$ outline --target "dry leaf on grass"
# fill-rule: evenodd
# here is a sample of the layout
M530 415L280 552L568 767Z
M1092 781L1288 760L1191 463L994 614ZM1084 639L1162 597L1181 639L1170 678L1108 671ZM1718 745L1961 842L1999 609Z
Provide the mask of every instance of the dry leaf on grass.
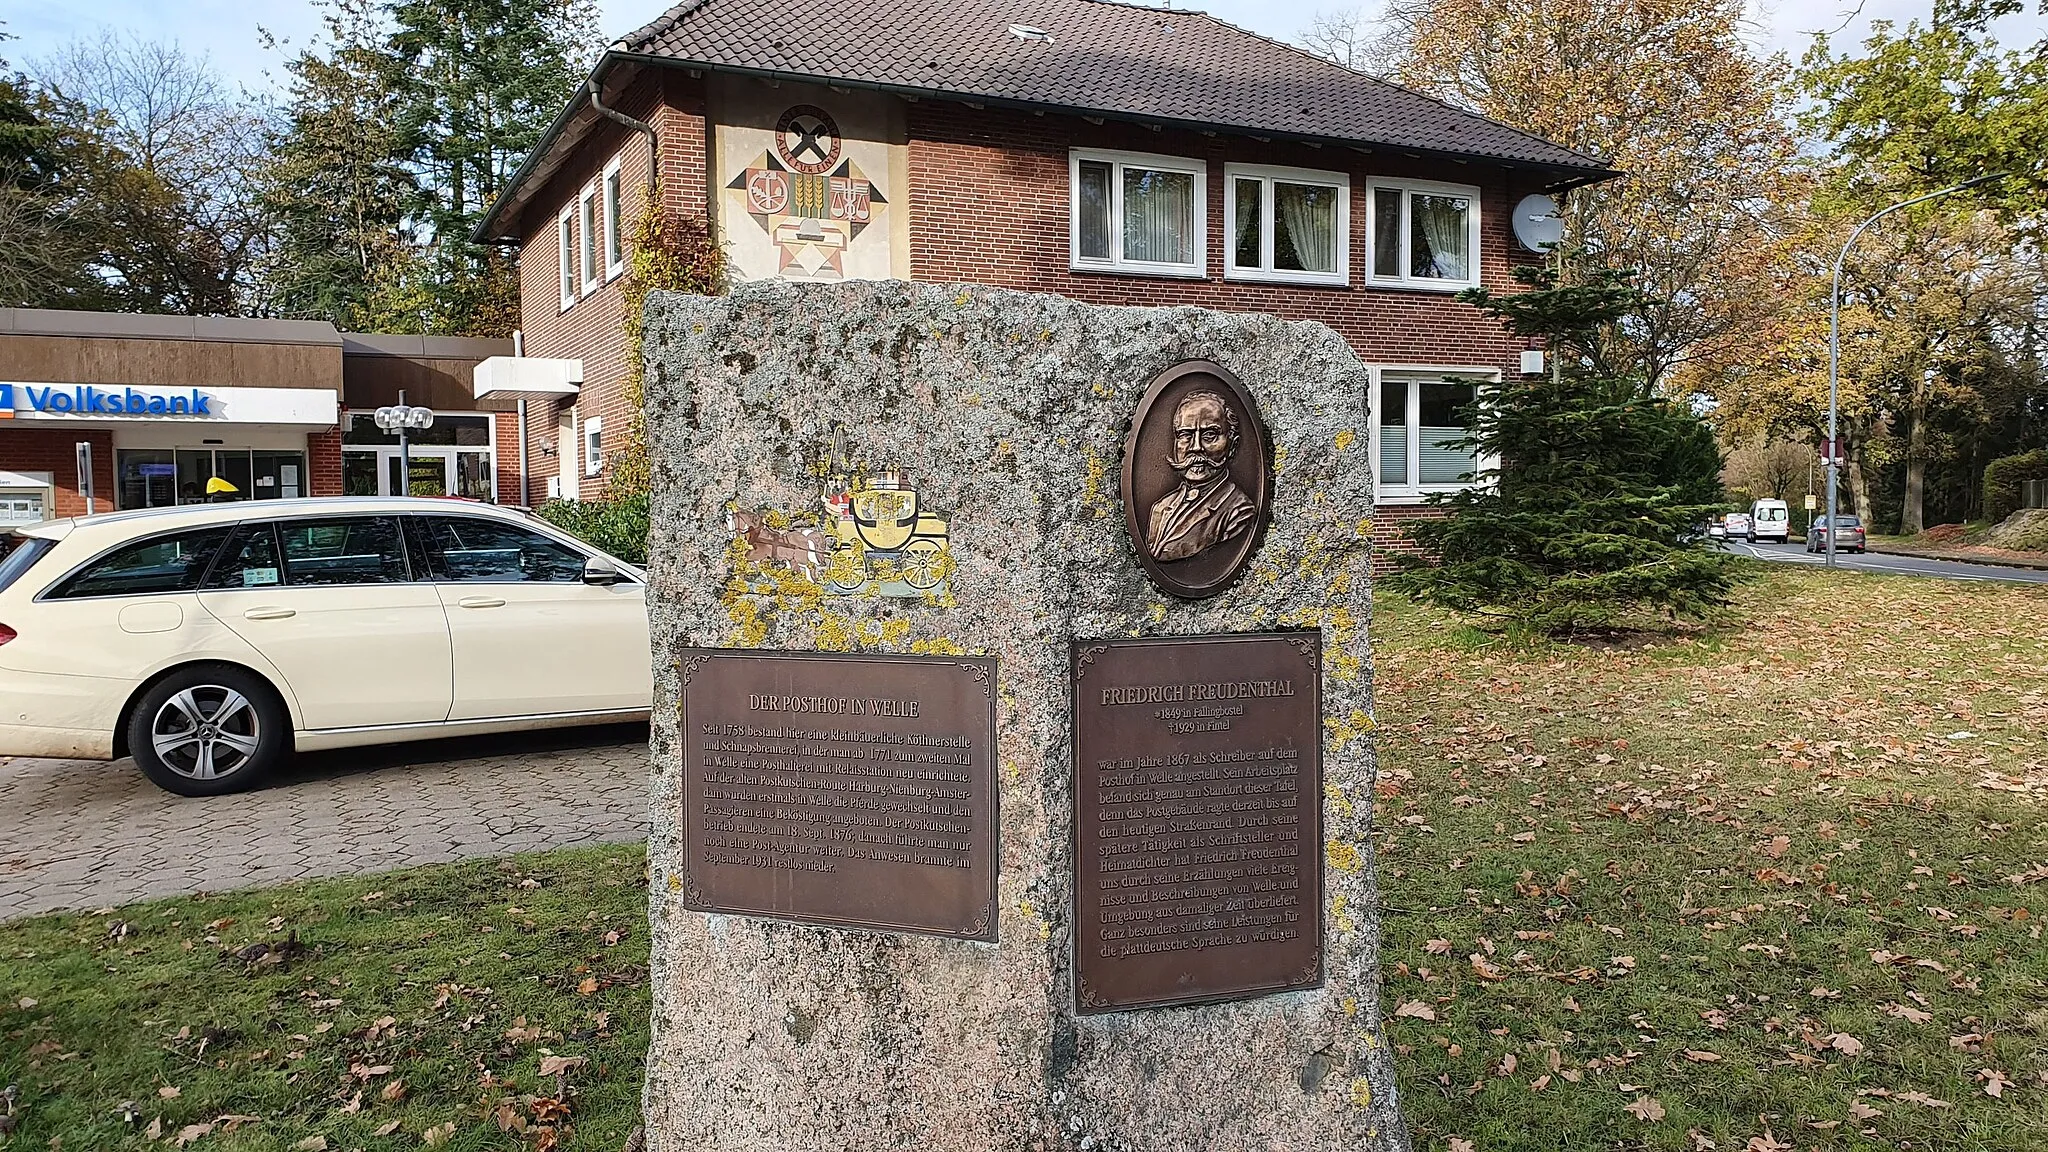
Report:
M326 1140L323 1136L315 1135L303 1139L292 1146L295 1152L325 1152L328 1146Z
M1885 1004L1883 1009L1887 1014L1917 1024L1929 1023L1933 1018L1931 1013L1896 1002Z
M1475 1152L1474 1144L1469 1140L1453 1137L1448 1140L1446 1152Z
M1625 1110L1644 1122L1653 1122L1661 1120L1665 1117L1666 1111L1659 1101L1644 1094L1628 1105Z
M581 1067L587 1062L586 1058L578 1056L572 1057L549 1055L541 1058L539 1065L539 1075L547 1076Z
M1420 1000L1409 1000L1398 1006L1393 1014L1397 1018L1412 1018L1434 1022L1437 1018L1436 1012L1431 1006Z
M1711 1051L1692 1049L1686 1049L1683 1053L1684 1058L1693 1062L1704 1063L1717 1062L1723 1059L1720 1055Z
M1928 1094L1915 1090L1911 1090L1895 1094L1896 1099L1930 1108L1948 1108L1952 1106L1950 1102L1936 1098Z
M1865 1045L1859 1040L1845 1033L1835 1033L1828 1037L1828 1046L1834 1050L1848 1056L1858 1055L1865 1051Z
M1859 1121L1873 1119L1884 1115L1883 1111L1864 1103L1860 1100L1851 1100L1848 1106L1848 1110L1851 1116Z

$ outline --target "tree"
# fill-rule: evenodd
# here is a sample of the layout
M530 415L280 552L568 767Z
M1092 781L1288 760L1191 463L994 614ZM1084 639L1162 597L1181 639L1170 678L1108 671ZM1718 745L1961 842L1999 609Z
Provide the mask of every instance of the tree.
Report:
M59 129L69 168L64 209L68 227L92 248L91 263L109 306L135 311L198 314L249 314L263 310L255 269L267 244L268 227L252 176L264 157L266 109L258 101L229 89L205 59L189 57L177 46L106 33L92 41L75 41L54 56L36 63L36 77L46 96L46 118Z
M0 306L45 306L62 302L84 285L85 256L63 219L60 191L62 156L58 130L42 117L43 101L27 78L7 71L7 63L0 59Z
M440 314L429 322L430 331L503 336L517 323L517 269L501 250L473 243L470 236L523 157L532 149L586 73L598 37L595 8L585 0L402 0L387 7L393 22L390 44L397 131L419 188L411 209L431 237L429 256Z
M396 66L388 47L377 0L330 0L322 10L323 38L285 62L290 91L283 117L270 136L271 158L260 175L265 208L275 222L276 242L264 269L278 313L292 317L325 319L346 330L421 332L430 321L395 301L401 294L393 286L416 281L415 230L406 213L419 194L400 129Z
M1378 37L1359 32L1358 16L1320 17L1304 40L1313 50L1481 114L1607 160L1627 176L1575 191L1565 204L1566 234L1587 267L1632 268L1645 292L1639 313L1607 330L1613 352L1657 386L1689 387L1693 378L1670 380L1676 371L1738 358L1744 338L1776 305L1769 293L1758 289L1782 256L1783 210L1803 197L1801 166L1783 91L1784 61L1758 59L1742 39L1743 0L1391 0L1378 20Z
M1418 522L1409 531L1435 563L1405 559L1405 570L1388 580L1391 588L1440 606L1559 635L1627 626L1653 612L1698 619L1723 602L1732 580L1729 555L1709 548L1700 526L1720 503L1721 458L1708 425L1687 406L1659 395L1644 377L1605 371L1598 351L1604 331L1643 304L1621 274L1597 273L1581 284L1561 286L1553 273L1525 267L1517 275L1531 290L1503 297L1479 288L1460 295L1519 335L1545 337L1564 368L1552 380L1512 378L1496 386L1476 408L1462 446L1498 463L1479 474L1477 486L1431 500L1448 515Z

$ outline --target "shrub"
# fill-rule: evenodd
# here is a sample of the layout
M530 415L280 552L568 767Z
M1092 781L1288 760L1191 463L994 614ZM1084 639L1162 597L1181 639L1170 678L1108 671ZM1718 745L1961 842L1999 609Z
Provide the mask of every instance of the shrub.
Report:
M1986 467L1983 480L1984 518L1994 524L2005 520L2022 506L2022 483L2032 480L2048 479L2048 449L2035 449L1995 459Z
M536 509L537 515L574 536L610 554L635 565L645 565L650 522L649 499L645 492L616 499L581 501L551 500Z

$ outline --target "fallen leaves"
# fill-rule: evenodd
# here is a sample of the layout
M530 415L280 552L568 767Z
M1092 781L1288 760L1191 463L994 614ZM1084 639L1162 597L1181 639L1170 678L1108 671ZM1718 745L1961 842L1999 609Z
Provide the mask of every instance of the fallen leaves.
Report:
M1625 1111L1646 1123L1661 1121L1666 1117L1666 1110L1654 1096L1642 1095L1626 1106Z
M587 1058L579 1056L544 1055L539 1062L539 1075L549 1076L579 1068L587 1063Z
M1395 1010L1394 1014L1395 1018L1410 1018L1434 1022L1437 1018L1437 1014L1433 1007L1420 1000L1409 1000L1399 1005Z

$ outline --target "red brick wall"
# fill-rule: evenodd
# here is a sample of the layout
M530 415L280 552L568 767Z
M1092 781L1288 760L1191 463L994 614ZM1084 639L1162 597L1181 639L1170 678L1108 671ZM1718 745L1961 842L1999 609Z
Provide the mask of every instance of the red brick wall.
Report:
M111 431L80 428L0 428L0 471L52 473L55 506L49 512L54 517L85 515L86 509L78 478L75 446L80 440L92 444L93 462L94 512L102 513L115 510L115 459Z
M1381 575L1396 570L1395 555L1424 555L1423 550L1406 535L1406 528L1418 520L1433 519L1443 515L1439 509L1426 505L1381 505L1375 509L1372 537L1374 575Z
M309 496L336 496L344 494L341 429L337 428L307 434L307 441Z
M561 306L556 220L563 208L577 204L583 186L598 179L614 156L621 160L623 212L627 229L640 212L649 178L649 153L644 136L607 121L584 142L577 156L542 189L521 228L526 238L519 255L525 355L540 357L581 357L585 376L577 403L578 437L584 418L601 416L605 443L614 447L629 427L633 415L625 401L626 349L619 278L599 285L565 311ZM670 210L702 217L707 210L706 143L702 84L677 73L652 71L613 102L618 109L654 125L661 147L660 197ZM608 476L583 476L578 441L556 445L557 456L543 457L539 446L556 440L557 408L544 403L529 405L529 503L544 500L549 476L573 476L584 499L602 496ZM501 464L517 469L517 432L501 435ZM599 236L603 228L601 194L597 208Z
M493 479L497 501L502 504L522 505L531 503L522 494L519 474L520 462L518 435L518 420L516 412L493 413L495 454Z

